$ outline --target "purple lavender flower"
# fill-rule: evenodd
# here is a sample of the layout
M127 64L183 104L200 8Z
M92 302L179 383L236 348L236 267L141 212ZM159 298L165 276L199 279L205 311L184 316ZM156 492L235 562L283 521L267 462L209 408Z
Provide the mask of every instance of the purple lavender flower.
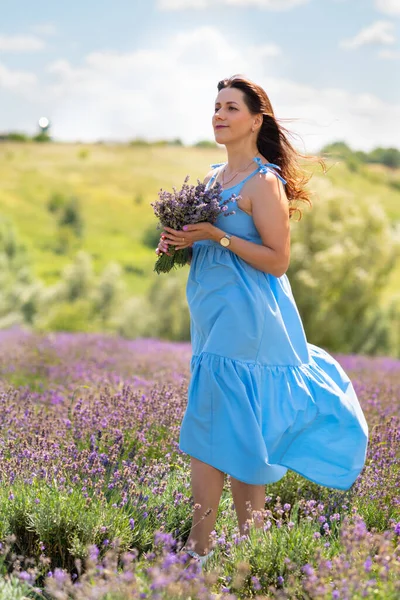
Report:
M228 211L227 205L231 198L222 201L221 195L222 187L218 182L206 191L206 185L197 180L197 186L187 184L190 175L187 175L179 192L173 185L173 193L161 189L158 193L159 200L150 204L159 220L158 229L169 227L175 230L181 230L184 225L205 222L214 223L219 215L228 216L235 213L235 211ZM175 250L173 245L169 245L169 251L173 252L171 256L163 253L158 258L155 264L154 271L158 273L168 272L177 265L182 266L188 262L190 252L187 248Z

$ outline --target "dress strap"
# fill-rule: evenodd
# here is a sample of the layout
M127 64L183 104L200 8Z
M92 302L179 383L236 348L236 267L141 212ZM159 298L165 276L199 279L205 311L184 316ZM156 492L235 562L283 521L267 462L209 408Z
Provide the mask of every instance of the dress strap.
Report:
M209 188L216 178L218 174L218 169L212 176L208 183L207 184L206 189L210 189ZM209 166L213 169L216 169L226 164L227 163L217 163L216 164L212 164Z
M277 177L281 180L283 184L287 185L287 182L280 174L276 172L276 169L281 170L279 166L273 163L267 163L269 162L263 164L261 158L256 157L252 160L258 164L258 169L252 173L241 182L236 185L241 185L251 177L257 173L257 172L266 173L270 170ZM227 163L216 163L209 166L213 169L217 169L225 165ZM213 182L218 174L218 169L212 176L209 182L208 187Z
M259 165L259 171L262 173L266 173L270 171L276 175L282 182L283 184L287 184L287 182L279 173L275 172L275 169L281 170L281 169L278 165L271 163L266 163L262 164L262 162L261 158L257 157L256 156L253 160Z

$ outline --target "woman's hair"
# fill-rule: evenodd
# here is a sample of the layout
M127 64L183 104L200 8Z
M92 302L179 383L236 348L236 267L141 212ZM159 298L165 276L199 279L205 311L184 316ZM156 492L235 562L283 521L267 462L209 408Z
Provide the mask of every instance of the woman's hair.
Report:
M291 218L293 212L299 212L299 221L302 217L301 210L297 207L290 206L295 201L302 201L308 203L311 207L310 193L305 187L312 175L305 172L299 165L299 157L309 160L319 162L326 174L326 166L324 161L321 157L301 154L295 150L287 138L293 134L279 124L275 116L269 99L263 88L241 75L234 75L218 82L218 91L228 87L240 89L244 95L244 101L252 115L263 113L263 123L259 131L257 139L257 146L260 153L270 162L279 166L281 175L287 182L285 189L289 204L289 218Z

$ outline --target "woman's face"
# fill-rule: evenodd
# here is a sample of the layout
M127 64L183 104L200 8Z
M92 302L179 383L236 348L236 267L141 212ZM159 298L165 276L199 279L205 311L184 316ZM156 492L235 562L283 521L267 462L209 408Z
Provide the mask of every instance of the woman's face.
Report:
M255 120L254 115L251 115L243 99L243 92L236 88L228 88L221 89L216 98L212 123L214 130L214 135L217 142L222 144L251 135Z

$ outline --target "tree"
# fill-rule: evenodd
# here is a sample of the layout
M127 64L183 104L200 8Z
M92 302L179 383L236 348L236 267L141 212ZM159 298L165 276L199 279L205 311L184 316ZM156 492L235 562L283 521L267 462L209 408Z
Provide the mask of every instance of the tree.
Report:
M300 222L294 222L292 228L291 261L288 274L293 292L309 341L317 345L325 346L333 351L374 353L388 351L391 324L387 314L381 307L381 291L400 254L400 235L391 225L381 205L374 198L354 197L345 199L332 195L313 203L312 210L307 212Z
M34 278L31 268L31 262L26 247L18 242L17 236L11 221L0 216L0 330L18 324L32 324L39 309L43 284Z

